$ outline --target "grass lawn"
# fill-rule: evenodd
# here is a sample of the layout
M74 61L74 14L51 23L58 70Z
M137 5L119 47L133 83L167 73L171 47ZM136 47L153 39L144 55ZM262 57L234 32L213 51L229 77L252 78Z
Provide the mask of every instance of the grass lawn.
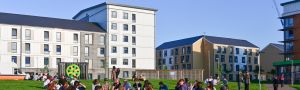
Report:
M42 86L43 84L43 82L41 81L37 81L25 80L23 81L0 81L0 90L44 90ZM158 86L159 81L163 81L166 85L167 84L170 90L174 90L174 88L177 82L176 80L150 80L150 81L154 86L154 90L158 90L159 84ZM92 80L81 80L82 83L87 86L87 89L85 90L91 90L92 82ZM237 90L237 83L235 82L229 82L229 89L232 90ZM255 83L251 83L250 88L250 90L259 90L259 84ZM262 90L267 90L266 86L264 85L262 85ZM219 86L217 86L217 90L219 90ZM300 85L298 85L298 90L300 87ZM132 81L129 82L133 83Z
M296 88L294 89L300 90L300 84L295 84L292 86L290 84L290 87Z

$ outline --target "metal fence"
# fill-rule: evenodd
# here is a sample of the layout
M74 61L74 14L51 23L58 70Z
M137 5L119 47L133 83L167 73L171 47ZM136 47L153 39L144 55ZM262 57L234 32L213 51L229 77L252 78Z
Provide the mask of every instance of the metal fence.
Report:
M203 81L203 70L201 69L195 69L191 70L136 70L136 75L138 75L136 76L143 75L147 78L145 79L168 79L175 80L187 78L191 80L199 80Z

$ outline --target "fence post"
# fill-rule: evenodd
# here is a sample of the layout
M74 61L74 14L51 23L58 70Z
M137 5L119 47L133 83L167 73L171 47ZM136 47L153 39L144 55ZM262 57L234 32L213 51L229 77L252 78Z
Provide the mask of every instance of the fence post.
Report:
M159 78L160 74L159 69L157 72L157 79L160 79L160 76Z

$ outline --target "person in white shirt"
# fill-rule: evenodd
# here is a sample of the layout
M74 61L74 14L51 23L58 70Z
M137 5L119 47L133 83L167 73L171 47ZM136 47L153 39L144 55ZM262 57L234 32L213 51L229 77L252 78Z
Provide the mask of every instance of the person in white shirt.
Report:
M48 88L49 83L50 84L52 80L51 81L52 77L50 76L48 76L48 79L44 81L44 85L43 83L44 88Z
M33 74L33 80L38 80L39 77L37 72L34 76Z
M96 85L97 86L101 86L100 83L101 82L97 79L93 80L92 90L95 90Z
M25 76L25 80L29 80L30 79L30 75L27 73Z
M208 82L212 82L213 80L212 76L211 76L205 80L205 84L208 85Z
M75 75L74 77L71 81L70 83L73 87L74 86L74 82L77 81L79 81Z

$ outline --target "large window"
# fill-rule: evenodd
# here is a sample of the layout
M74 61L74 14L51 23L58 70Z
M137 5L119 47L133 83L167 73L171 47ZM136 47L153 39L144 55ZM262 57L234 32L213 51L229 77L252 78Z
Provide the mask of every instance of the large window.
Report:
M256 56L254 59L254 64L258 64L258 58Z
M16 42L12 42L11 45L11 52L13 53L17 53L17 43Z
M11 59L13 63L17 64L17 56L12 56Z
M49 31L44 31L44 41L49 41Z
M117 47L115 46L113 46L111 51L113 52L111 53L117 53Z
M136 34L136 25L132 25L132 34Z
M12 28L12 39L17 39L17 29L16 28Z
M49 58L48 57L44 57L44 65L49 65Z
M25 66L28 67L30 66L31 62L30 57L25 57Z
M123 59L123 65L128 65L128 59Z
M117 23L112 23L111 26L112 31L113 30L117 30Z
M136 48L132 48L132 56L135 57L136 55Z
M111 11L111 17L113 18L117 18L117 12L115 11Z
M136 22L136 14L132 14L132 21L135 22Z
M239 48L234 48L237 50L235 52L237 53L235 54L239 54Z
M61 55L61 45L56 45L56 53L57 55Z
M245 63L245 57L242 57L242 63Z
M100 55L104 55L105 53L105 48L100 48Z
M128 42L128 36L123 36L123 42Z
M84 40L85 44L92 44L93 42L93 38L92 34L85 34L84 38L85 42Z
M78 41L78 34L74 33L76 34L73 34L73 39L76 44Z
M124 12L123 15L123 19L128 19L128 13Z
M31 43L25 43L25 53L29 54L31 49L30 44Z
M25 39L27 40L31 40L31 30L27 29L25 31Z
M225 55L221 55L221 62L225 62Z
M117 41L117 35L112 34L111 37L111 41Z
M123 29L124 31L128 31L128 24L123 24Z
M287 18L285 19L284 20L284 27L290 27L294 26L294 19L292 18Z
M232 63L233 61L233 56L229 56L229 63Z
M240 67L239 65L236 65L236 71L239 71Z
M238 57L236 55L234 58L235 63L238 63Z
M78 56L78 46L73 46L73 56Z
M136 37L134 35L132 38L132 44L135 45L136 45Z
M49 45L48 44L44 44L44 53L47 54L49 53Z
M116 65L117 63L117 59L115 58L111 58L111 63L112 65Z
M84 56L89 56L89 47L85 47L84 49L85 51L84 52Z
M56 40L57 42L61 42L61 32L56 32Z
M132 59L132 68L136 68L136 59Z
M102 45L106 44L105 43L105 36L100 36L99 41L100 39L99 43Z
M128 47L124 47L123 49L124 49L123 53L126 54L128 54Z

